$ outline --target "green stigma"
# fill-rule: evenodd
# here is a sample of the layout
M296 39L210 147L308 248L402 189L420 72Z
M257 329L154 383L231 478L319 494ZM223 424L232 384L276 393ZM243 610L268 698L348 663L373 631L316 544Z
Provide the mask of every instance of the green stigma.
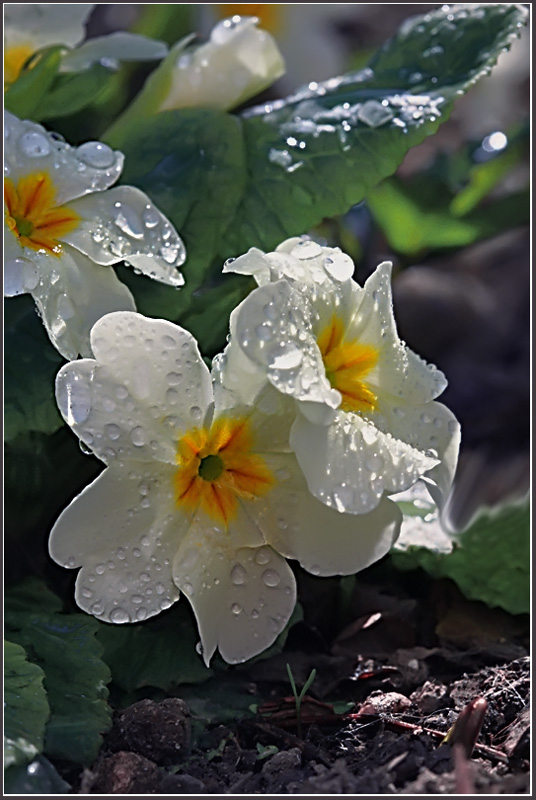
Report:
M224 470L224 464L221 458L216 455L209 455L201 459L201 462L199 466L198 474L204 481L214 481L221 475Z

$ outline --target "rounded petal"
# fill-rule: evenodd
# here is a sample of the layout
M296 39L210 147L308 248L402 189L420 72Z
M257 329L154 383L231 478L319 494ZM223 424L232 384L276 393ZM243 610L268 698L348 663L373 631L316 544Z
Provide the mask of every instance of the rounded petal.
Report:
M121 174L124 158L123 154L99 142L87 142L77 147L73 147L66 143L61 136L46 131L42 126L27 120L21 120L5 110L4 115L4 137L5 141L4 156L5 175L16 181L19 177L36 172L47 172L52 180L56 191L55 200L57 207L91 192L100 192L111 186Z
M80 198L70 205L82 219L74 230L64 236L64 240L99 264L108 265L125 261L152 278L172 286L181 286L184 282L183 275L176 269L185 261L186 253L182 241L171 224L142 191L132 186L119 186L107 191Z
M328 426L313 424L299 413L291 429L290 442L305 476L310 490L321 502L342 512L353 514L365 514L375 509L384 494L402 491L412 485L424 474L438 464L438 459L433 455L428 455L406 443L382 432L356 415L338 411L334 423Z
M433 366L427 364L407 347L402 344L397 334L393 311L391 289L391 262L382 262L368 279L359 295L359 302L354 308L353 315L347 319L345 335L346 340L357 340L376 347L379 353L378 364L367 377L367 382L373 387L377 387L379 397L388 396L394 402L420 404L430 401L439 395L446 387L446 380L443 374Z
M95 322L102 316L110 312L120 310L129 311L135 309L134 299L129 289L120 282L112 268L96 265L81 254L66 247L59 258L45 254L33 253L26 248L24 252L35 268L38 282L31 290L49 337L56 348L66 359L90 355L90 331Z
M232 548L227 537L212 532L203 525L194 525L181 546L173 564L173 576L176 584L190 600L198 623L204 661L208 666L217 646L223 659L229 663L241 663L263 651L272 644L291 616L296 601L296 585L292 571L284 559L269 546Z
M312 331L312 324L309 310L298 292L284 280L256 288L236 309L231 330L231 342L236 341L251 360L264 369L267 379L281 392L299 400L324 404L329 408L337 408L341 400L341 394L332 388L327 380L321 354Z
M85 32L84 24L96 4L75 3L71 4L6 4L4 8L5 42L5 48L23 42L33 44L35 50L45 46L57 44L75 45L84 38Z
M49 542L50 555L59 565L70 568L82 567L76 581L76 601L81 608L105 621L120 623L139 621L151 617L172 605L180 594L172 579L171 566L179 543L189 524L189 520L173 510L168 497L169 469L146 473L137 463L125 464L123 468L107 468L62 512L52 529Z
M75 49L70 51L62 60L61 72L73 72L85 70L95 63L108 62L113 66L122 61L142 61L159 60L165 58L168 52L168 48L165 42L155 40L141 35L120 31L90 39Z
M97 456L106 462L116 459L157 460L175 465L178 441L185 430L201 425L212 402L210 374L200 355L194 337L169 321L149 319L133 312L119 312L102 317L91 330L91 346L96 358L68 363L59 371L56 381L56 397L61 414L78 436Z
M285 557L298 560L303 568L315 575L346 575L362 570L383 557L391 548L400 533L402 515L397 505L384 497L372 512L358 516L339 512L326 506L313 497L308 488L293 453L267 457L267 461L278 478L278 483L266 496L244 506L253 523L261 530L267 543Z

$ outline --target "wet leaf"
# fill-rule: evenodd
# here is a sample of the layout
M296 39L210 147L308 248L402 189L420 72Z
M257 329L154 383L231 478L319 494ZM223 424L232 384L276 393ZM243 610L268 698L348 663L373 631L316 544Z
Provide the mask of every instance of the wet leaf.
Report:
M46 95L41 97L39 105L33 110L31 118L38 122L45 120L67 116L77 112L95 102L100 94L106 90L108 81L112 79L115 73L103 65L98 63L81 72L71 73L57 76Z
M46 692L43 686L44 673L40 667L27 661L26 653L23 647L10 641L4 641L4 769L29 762L43 749L45 725L50 713Z
M4 97L4 108L20 118L31 118L52 85L59 69L62 55L65 50L64 46L55 46L50 48L43 49L32 56L27 66L21 73L18 78L6 91Z
M452 537L453 549L451 553L433 552L423 547L409 547L406 551L392 550L391 558L396 566L405 569L422 567L434 577L450 577L468 598L482 601L493 607L497 606L513 614L529 613L530 609L530 509L527 501L520 504L505 505L494 513L483 511L464 532Z
M86 765L91 763L96 757L102 742L102 734L109 729L111 722L111 710L107 703L108 692L106 686L111 676L108 668L101 659L102 648L95 638L98 622L85 614L64 614L60 612L61 602L38 580L29 580L6 592L5 611L5 623L9 639L24 647L31 662L38 665L44 671L44 684L50 704L51 716L46 727L44 750L46 755Z

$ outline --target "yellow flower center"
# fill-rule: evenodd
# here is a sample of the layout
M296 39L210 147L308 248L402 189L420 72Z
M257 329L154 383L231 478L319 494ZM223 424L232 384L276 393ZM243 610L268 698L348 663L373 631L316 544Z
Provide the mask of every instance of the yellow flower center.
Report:
M281 11L284 6L281 4L219 4L215 6L220 19L228 18L236 15L257 17L260 21L260 27L272 33L277 33L281 27L280 21Z
M332 387L338 390L342 394L341 410L360 413L378 410L378 398L367 383L364 377L376 366L380 352L373 346L361 343L356 340L344 341L344 326L342 321L334 314L331 320L321 331L317 339L317 343L321 352L327 377Z
M19 44L5 48L4 55L4 90L6 90L10 85L16 81L20 74L25 63L33 53L35 49L31 44Z
M267 493L274 483L274 478L261 456L253 452L253 437L248 419L223 416L216 420L210 428L192 429L178 442L177 455L178 468L174 478L175 501L178 508L193 513L200 508L213 520L226 527L238 512L239 499L252 500Z
M16 186L10 178L4 178L4 193L6 221L8 226L18 238L22 247L27 247L37 251L45 251L56 256L61 255L62 249L59 239L77 226L80 218L74 211L66 206L55 206L56 191L50 176L45 172L38 172L20 178Z

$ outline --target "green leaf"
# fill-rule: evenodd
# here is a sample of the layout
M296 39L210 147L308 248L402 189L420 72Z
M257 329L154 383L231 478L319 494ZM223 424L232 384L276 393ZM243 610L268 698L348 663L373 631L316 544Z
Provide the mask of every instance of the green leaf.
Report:
M89 766L96 758L102 742L102 736L111 726L111 710L107 703L108 692L106 686L111 676L108 668L101 658L102 648L95 636L99 624L94 618L80 613L60 614L58 598L46 589L40 581L30 580L6 593L5 610L6 637L26 648L29 660L40 666L45 675L44 682L50 705L51 717L46 727L44 753L49 756Z
M407 151L435 132L442 121L446 120L456 97L466 92L480 76L490 71L499 54L508 47L527 18L526 8L511 4L478 4L446 7L406 21L398 35L384 45L366 69L307 88L286 99L245 111L241 118L210 109L185 109L160 113L109 136L108 143L123 150L127 158L123 181L140 187L169 216L185 240L188 255L184 270L186 285L177 296L169 294L169 319L179 320L190 309L198 287L210 282L227 257L239 255L253 245L269 250L289 236L305 233L324 218L344 213L400 165ZM138 305L150 308L153 295L162 301L162 291L147 286L142 297L136 293Z
M56 77L47 94L40 98L40 102L32 113L32 119L38 121L64 117L79 111L94 103L98 98L100 94L106 91L109 81L114 77L115 73L101 64L95 64L81 72L63 74Z
M409 149L434 132L449 115L454 100L469 89L481 75L487 74L527 18L527 10L512 4L449 5L422 16L406 20L398 34L384 45L365 70L325 82L285 100L245 112L244 133L248 158L248 184L235 221L224 241L223 255L236 255L252 244L268 250L286 237L305 232L323 218L343 213L366 196L370 189L396 169Z
M423 568L434 577L448 577L455 581L468 598L482 601L493 607L498 606L513 614L530 613L530 515L529 504L525 503L506 505L494 513L484 512L462 533L452 537L453 550L449 553L441 553L439 548L435 551L421 547L409 547L406 551L392 550L391 555L394 564L401 569Z
M44 672L40 667L27 661L25 650L17 644L5 640L4 645L4 769L31 761L43 748L45 725L50 713L49 705L43 683Z
M65 51L65 46L55 46L38 51L30 58L29 62L18 78L6 91L4 97L4 108L21 118L31 118L52 85L60 67L62 55Z
M215 673L206 667L196 651L198 637L196 624L188 604L183 601L176 604L168 611L143 623L125 626L116 626L100 623L97 637L104 647L104 659L111 670L114 683L127 693L150 685L168 692L178 685L200 683L209 679Z
M4 328L4 441L11 441L19 434L31 431L45 433L53 433L63 425L54 397L54 384L56 375L64 361L49 341L32 299L28 296L6 298L4 302L5 319Z
M54 767L46 758L40 755L31 764L11 767L4 773L4 792L8 795L32 794L37 795L49 795L69 793L71 789L70 785L63 780Z

